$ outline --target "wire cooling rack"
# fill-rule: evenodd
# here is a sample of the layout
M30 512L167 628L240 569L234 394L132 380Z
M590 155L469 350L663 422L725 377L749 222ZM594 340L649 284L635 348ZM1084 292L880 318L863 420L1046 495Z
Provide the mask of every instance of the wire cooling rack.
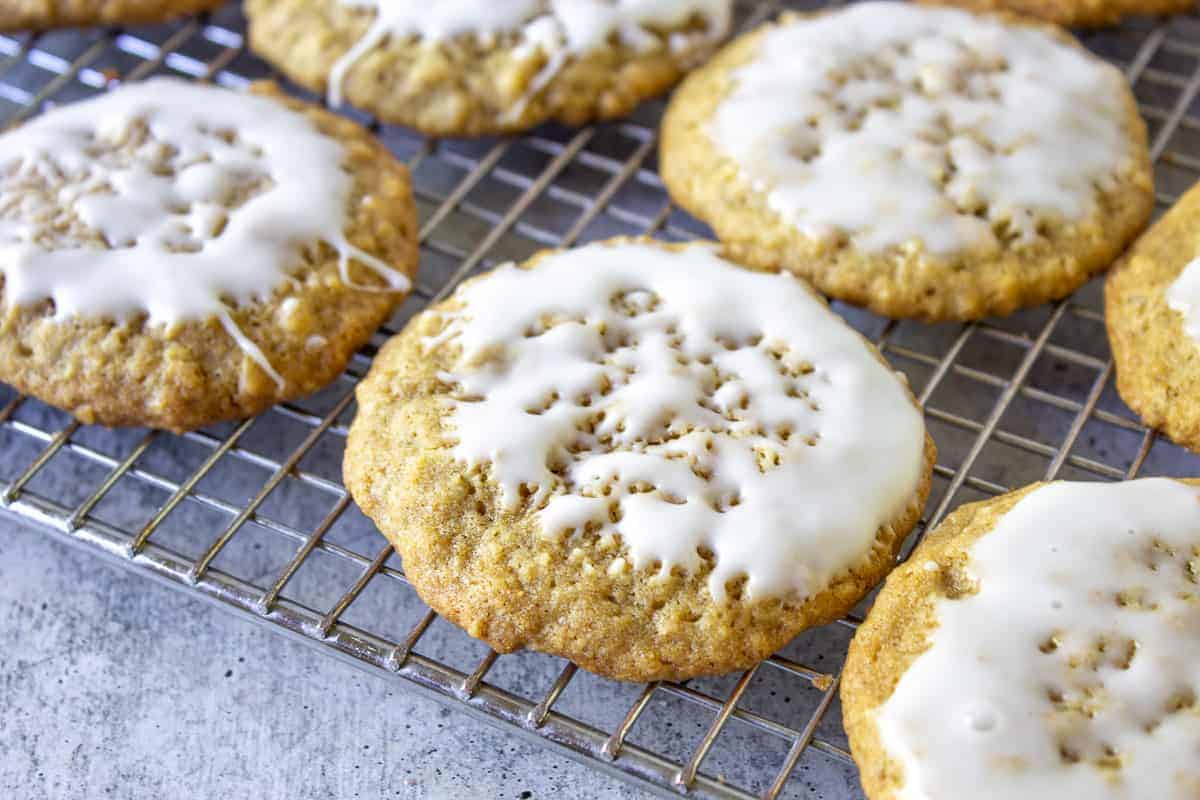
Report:
M311 398L277 407L261 417L183 435L81 426L67 415L0 386L0 505L61 539L202 597L352 662L656 792L721 797L862 797L841 724L836 690L845 650L860 615L806 634L753 670L722 678L638 686L601 680L555 658L527 653L499 657L429 611L406 582L398 558L349 500L339 474L355 384L368 369L374 350L420 308L443 297L466 276L548 246L564 246L619 234L648 234L673 241L708 235L704 227L670 204L655 170L655 132L662 105L653 102L624 122L576 130L548 125L522 138L468 142L428 140L359 115L412 169L421 219L422 261L416 289L401 310L333 385ZM1103 323L1100 285L1096 281L1067 301L972 325L892 322L847 307L836 307L910 377L941 453L924 529L957 505L1044 478L1117 480L1143 474L1200 475L1200 460L1142 427L1117 397ZM241 12L234 4L208 16L157 27L0 36L0 127L50 106L93 95L114 82L171 72L235 87L273 73L246 50ZM1159 24L1145 20L1086 36L1085 44L1126 70L1150 128L1160 211L1200 177L1200 12ZM812 9L821 3L740 3L740 24L749 27L787 7Z

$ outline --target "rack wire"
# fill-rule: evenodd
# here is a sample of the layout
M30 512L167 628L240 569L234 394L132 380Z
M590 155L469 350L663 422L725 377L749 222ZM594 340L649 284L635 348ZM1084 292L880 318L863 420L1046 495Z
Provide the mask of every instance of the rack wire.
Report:
M421 219L422 264L413 295L332 386L308 399L279 406L258 418L183 435L82 426L61 412L0 386L0 506L38 524L50 535L220 605L517 734L531 738L656 793L733 797L862 797L840 722L837 688L845 649L864 608L833 625L803 634L778 654L739 676L638 686L602 680L556 658L530 653L499 656L439 618L415 596L392 549L353 506L340 480L340 464L357 383L378 346L420 308L447 295L466 276L548 246L566 246L618 234L646 234L673 241L709 235L705 227L670 204L655 170L655 136L662 103L649 103L626 121L581 129L545 126L521 138L466 142L429 140L358 114L412 170ZM980 323L931 325L890 321L835 303L835 307L909 376L941 452L927 516L914 537L957 505L1041 479L1119 480L1140 475L1200 475L1200 460L1141 426L1115 394L1098 281L1063 302ZM233 4L213 14L162 26L0 36L0 128L55 104L92 96L115 83L167 72L235 87L274 74L247 51L241 10ZM1165 21L1140 20L1083 37L1087 46L1125 69L1150 127L1160 212L1200 177L1200 11ZM751 27L785 8L812 9L825 4L813 2L740 2L740 24Z

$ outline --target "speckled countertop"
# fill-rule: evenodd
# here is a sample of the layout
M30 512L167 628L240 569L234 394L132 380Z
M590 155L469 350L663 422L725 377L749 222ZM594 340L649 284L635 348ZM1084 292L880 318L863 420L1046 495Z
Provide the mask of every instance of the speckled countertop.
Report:
M102 798L371 798L479 797L484 798L636 798L643 794L566 758L513 737L200 602L57 543L7 517L0 517L0 797L22 800Z

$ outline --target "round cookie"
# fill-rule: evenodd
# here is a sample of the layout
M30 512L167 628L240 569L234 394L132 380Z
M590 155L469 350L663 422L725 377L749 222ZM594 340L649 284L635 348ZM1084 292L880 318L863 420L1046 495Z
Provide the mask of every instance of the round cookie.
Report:
M223 4L225 0L6 0L0 7L0 31L31 30L43 30L59 27L82 27L96 25L133 24L163 21L176 17L214 9Z
M310 393L334 379L403 297L416 264L416 221L407 171L359 125L286 97L269 83L245 94L166 78L122 87L83 103L60 107L0 136L0 307L0 379L91 424L146 426L180 431L261 412L276 402Z
M563 656L596 673L625 680L681 679L751 666L807 628L839 618L884 576L926 501L935 452L911 393L872 346L834 314L801 280L743 270L706 243L670 246L643 240L614 240L573 250L542 253L523 266L508 265L463 285L448 301L420 315L382 349L357 393L359 410L349 436L343 472L352 496L400 552L408 579L432 608L502 653L525 647Z
M1141 416L1146 425L1160 429L1183 446L1200 452L1200 303L1200 183L1187 192L1166 215L1135 243L1110 274L1105 287L1106 325L1117 372L1117 386L1122 399Z
M388 122L407 125L433 136L474 136L522 131L551 119L572 125L627 115L641 101L666 91L688 69L707 57L730 26L732 0L668 0L654 3L595 0L515 0L499 3L476 0L444 0L435 4L401 0L247 0L251 47L299 84L327 95L332 107L344 100Z
M1041 483L994 499L963 506L944 521L889 578L851 644L842 684L843 717L866 794L872 800L919 798L930 800L1085 797L1183 800L1200 794L1200 714L1198 710L1200 637L1200 480L1177 481L1159 478L1117 483Z
M1145 225L1154 204L1145 126L1120 72L1084 51L1064 32L1044 24L899 3L868 2L817 14L787 16L737 40L685 80L673 98L663 124L660 161L662 177L675 201L712 226L733 257L755 268L789 270L811 280L821 292L888 316L962 320L998 315L1067 295L1110 263Z
M1038 18L1066 26L1092 27L1115 24L1125 17L1139 15L1154 15L1184 12L1195 6L1195 0L920 0L925 3L943 5L954 5L978 11L1009 11Z

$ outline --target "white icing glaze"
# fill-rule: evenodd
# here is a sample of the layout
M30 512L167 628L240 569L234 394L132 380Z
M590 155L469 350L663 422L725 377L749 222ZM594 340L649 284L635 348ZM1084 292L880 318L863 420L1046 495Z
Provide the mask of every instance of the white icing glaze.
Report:
M634 568L661 561L662 569L700 567L700 547L716 554L709 591L724 598L726 581L745 573L750 596L818 593L833 576L867 557L879 527L904 510L922 477L924 425L900 378L882 363L866 342L793 277L752 273L723 260L704 244L676 253L645 244L594 245L546 257L531 271L507 265L455 294L464 305L426 346L462 345L462 353L446 381L455 386L448 425L456 456L471 465L489 465L509 509L521 505L523 487L537 509L543 535L555 537L586 528L621 535Z
M150 324L169 324L216 315L240 347L281 385L283 379L229 317L227 303L262 302L291 278L284 270L297 262L301 248L323 240L339 252L343 280L350 285L349 259L359 260L384 277L390 290L407 290L407 277L349 243L343 231L352 179L343 169L341 143L320 133L307 118L269 99L171 79L155 79L118 88L95 99L58 108L0 137L0 192L7 200L0 208L0 271L5 275L5 303L26 306L51 298L58 318L81 316L123 319L144 312ZM57 241L55 232L70 209L106 245L74 246ZM143 125L151 136L131 157L112 150ZM57 198L49 203L21 187L26 184L61 186ZM242 194L249 198L231 211L227 206Z
M1113 187L1115 175L1133 162L1132 144L1122 129L1127 89L1119 71L1037 29L1009 26L961 11L867 1L827 14L782 25L766 33L753 60L733 72L734 89L719 105L707 129L717 147L736 162L744 178L767 195L768 205L807 236L830 242L846 237L868 252L901 246L943 255L967 250L994 251L1005 241L1026 242L1037 237L1039 222L1050 219L1079 220L1095 210L1097 187Z
M981 800L1088 798L1183 800L1200 794L1200 662L1200 491L1169 479L1148 479L1119 484L1056 483L1028 494L971 548L967 569L979 591L956 600L939 599L930 647L908 669L876 717L885 749L903 765L904 789L897 798L969 798ZM1100 770L1097 760L1120 760L1118 770Z
M1167 287L1165 294L1168 305L1171 309L1183 315L1185 332L1193 339L1200 342L1200 256L1186 265L1178 277Z
M327 101L334 107L342 103L342 89L347 71L367 53L379 46L387 37L416 38L432 44L469 34L484 42L499 34L521 34L521 44L515 52L531 59L540 52L548 60L519 101L506 115L511 119L518 118L529 101L545 87L570 57L585 54L603 46L610 36L617 35L622 42L642 51L655 47L657 40L651 29L678 27L697 17L705 21L704 41L717 41L727 33L731 17L731 0L501 0L441 0L431 3L414 0L340 0L346 6L375 10L376 16L371 28L331 69ZM686 47L686 41L677 37L669 45L677 51Z

